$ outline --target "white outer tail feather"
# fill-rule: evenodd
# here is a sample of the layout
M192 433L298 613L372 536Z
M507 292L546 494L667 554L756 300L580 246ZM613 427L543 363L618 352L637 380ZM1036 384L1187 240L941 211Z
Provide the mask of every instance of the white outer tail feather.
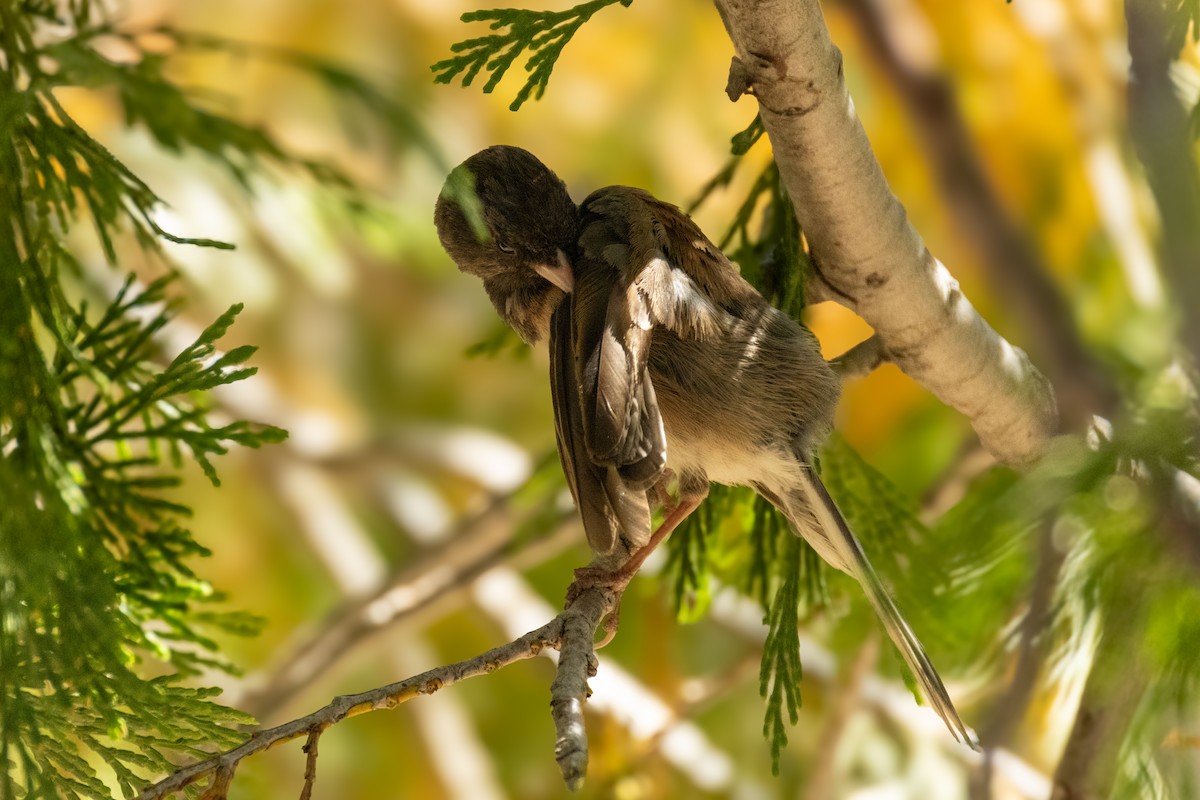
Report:
M962 722L938 674L917 638L899 611L856 538L823 484L810 468L803 470L799 480L799 485L781 493L785 513L795 531L808 541L827 562L850 575L859 582L887 632L920 685L925 698L944 721L954 738L975 750L979 750L978 740L973 730Z

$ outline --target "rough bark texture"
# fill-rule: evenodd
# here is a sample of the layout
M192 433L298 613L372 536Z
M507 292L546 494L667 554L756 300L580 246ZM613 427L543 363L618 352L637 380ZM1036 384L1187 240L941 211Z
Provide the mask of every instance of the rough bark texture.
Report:
M1036 460L1057 424L1053 390L1023 352L1003 339L979 316L944 266L934 258L907 219L905 209L889 188L844 85L841 54L831 41L817 0L719 0L718 4L738 54L731 72L731 96L747 90L754 94L782 176L806 236L820 278L834 298L863 317L874 328L886 356L942 400L968 416L985 447L1002 462L1020 466Z

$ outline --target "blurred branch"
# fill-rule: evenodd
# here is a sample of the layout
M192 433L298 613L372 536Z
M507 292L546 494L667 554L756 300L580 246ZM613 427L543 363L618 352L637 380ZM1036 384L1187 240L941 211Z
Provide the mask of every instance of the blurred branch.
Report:
M1154 494L1160 514L1160 525L1165 537L1178 553L1184 556L1195 570L1200 571L1200 480L1193 476L1169 464L1159 463L1151 467L1155 474L1150 489Z
M1042 51L1055 73L1064 96L1073 98L1072 108L1082 163L1099 219L1122 269L1132 299L1139 308L1156 312L1164 307L1164 291L1138 202L1139 188L1134 184L1123 138L1128 124L1119 116L1112 87L1126 85L1125 67L1118 59L1110 58L1112 40L1106 35L1098 35L1082 5L1060 4L1063 14L1043 13L1050 6L1017 4L1010 7L1016 19L1023 23L1023 33L1042 43Z
M971 306L946 268L933 257L888 186L845 87L840 53L830 40L818 0L792 0L769 4L737 0L718 0L718 8L737 51L730 73L730 97L749 92L755 96L781 175L809 243L814 266L842 303L856 312L872 326L889 357L908 374L969 419L986 447L1000 460L1017 466L1035 461L1057 426L1052 387L1023 353L999 336Z
M1118 399L1117 387L1081 340L1068 304L1035 246L1003 205L985 171L970 136L952 85L939 69L926 40L908 35L915 25L929 28L920 8L910 0L841 0L865 37L868 52L878 60L883 75L891 83L916 126L927 159L932 166L946 206L966 239L979 249L991 287L1005 302L1006 308L1019 317L1029 332L1028 339L1055 387L1064 428L1081 431L1093 413L1110 415Z
M357 694L339 696L315 712L275 727L257 732L244 744L182 769L142 791L135 800L154 800L165 797L209 775L230 776L243 759L281 743L304 736L313 736L348 718L380 709L391 709L418 696L430 694L460 681L493 672L514 662L534 657L547 647L569 648L573 658L564 665L561 660L556 685L562 684L551 702L562 704L569 698L563 692L586 687L586 676L564 675L564 669L586 669L591 651L591 638L601 619L615 608L617 599L613 593L600 589L590 589L583 592L560 614L546 624L512 641L469 659L436 668L391 684ZM584 642L579 637L589 629L592 633ZM222 800L227 794L222 791L211 800Z
M1137 637L1143 624L1137 598L1130 598L1130 606L1117 612L1118 618L1105 620L1105 633L1098 646L1069 737L1055 773L1052 800L1106 800L1110 795L1121 763L1120 752L1142 697L1149 685L1147 670L1137 654L1139 649Z
M860 648L844 682L836 688L834 701L812 759L814 770L808 781L805 793L806 800L824 800L834 797L834 783L837 775L835 757L849 721L862 703L862 686L867 677L873 670L878 660L880 649L878 632L874 629Z
M999 748L1008 746L1019 722L1028 708L1037 684L1037 678L1048 651L1042 636L1053 620L1052 603L1065 556L1056 548L1053 538L1053 521L1048 518L1042 521L1036 567L1029 592L1028 606L1020 626L1016 661L1011 682L996 702L990 720L981 728L980 741L983 751L983 760L971 787L971 796L991 800L993 789L994 756Z
M1134 143L1156 201L1162 224L1161 257L1164 275L1172 285L1176 307L1181 310L1182 337L1195 362L1200 362L1200 317L1194 312L1200 305L1200 178L1186 109L1176 95L1168 70L1171 63L1178 55L1179 42L1172 50L1168 10L1162 0L1126 0L1125 7L1131 61L1128 94L1129 120Z
M1172 285L1176 307L1181 309L1181 338L1194 363L1200 360L1200 319L1192 312L1200 302L1200 177L1186 111L1175 93L1169 74L1170 63L1177 57L1180 43L1172 34L1168 9L1160 0L1126 0L1125 9L1131 62L1128 98L1130 129L1159 211L1162 226L1161 257L1164 276ZM1121 745L1150 679L1141 663L1130 664L1130 653L1137 652L1127 645L1138 625L1122 620L1114 631L1110 621L1089 676L1055 779L1055 800L1084 800L1107 797L1115 779ZM1164 480L1161 474L1169 465L1151 465L1151 474L1160 473L1151 488L1158 498L1165 538L1194 564L1200 564L1200 538L1197 534L1195 499L1186 480ZM1119 609L1125 616L1134 616L1135 609Z
M950 210L982 252L993 286L1021 316L1033 334L1057 390L1066 428L1079 430L1092 413L1111 416L1120 397L1115 385L1079 339L1069 308L1031 242L1012 222L990 184L972 145L950 84L938 72L926 41L923 47L903 38L922 12L911 2L883 3L878 0L843 0L916 124ZM1166 66L1175 54L1166 52L1167 32L1162 4L1127 1L1134 79L1130 87L1130 112L1135 139L1163 215L1164 257L1182 308L1189 309L1200 303L1200 185L1183 107L1173 95ZM1096 657L1056 779L1056 798L1106 797L1115 775L1118 753L1146 678L1135 671L1115 688L1103 678L1116 655L1108 644ZM1062 561L1045 530L1012 680L982 736L986 752L981 780L975 789L990 797L992 758L996 747L1009 741L1031 696L1045 648L1034 646L1050 617L1047 613ZM1200 565L1194 510L1177 486L1160 478L1151 484L1163 515L1162 531L1177 551ZM1185 314L1184 335L1194 356L1200 356L1200 328L1193 314Z
M702 678L689 678L684 684L675 703L669 707L669 718L648 736L638 741L638 751L622 764L622 773L646 772L655 757L663 758L678 766L679 757L672 755L685 749L673 746L672 736L684 740L687 753L694 754L695 767L712 769L714 765L708 753L699 751L685 726L692 726L689 720L701 711L731 694L753 680L757 681L762 654L756 649L747 648L748 653L719 674ZM616 797L619 774L609 774L604 781L595 786L595 797ZM700 788L709 792L717 792L727 787L698 780L694 771L691 777ZM683 736L677 735L686 730Z
M371 537L359 522L339 488L328 476L311 466L293 461L276 465L276 484L297 518L298 526L315 555L323 562L334 582L345 596L358 596L378 587L385 579L386 561ZM481 800L502 796L491 760L458 696L452 696L437 704L419 704L413 711L413 720L424 741L429 764L449 792L460 794L469 787L468 795ZM438 660L429 650L420 633L384 649L387 665L380 668L402 675L420 671ZM455 743L452 752L443 746L448 741ZM315 759L310 752L309 757L315 776Z
M990 469L996 466L995 458L975 441L967 439L962 444L952 460L944 467L939 475L924 492L920 501L921 519L928 524L937 519L952 508L966 496L972 483Z
M448 536L445 544L416 563L391 574L372 592L351 598L328 614L314 632L293 644L268 672L248 678L246 694L237 704L260 718L269 717L301 690L312 683L362 641L425 610L447 594L465 587L481 574L534 543L565 545L575 540L578 526L571 511L560 514L541 536L515 547L511 536L516 525L510 504L511 494L494 497L482 511L460 522ZM522 561L545 556L540 548Z
M861 683L861 704L876 711L916 737L941 744L945 753L969 769L978 767L982 757L975 751L960 746L949 737L935 714L929 708L913 705L911 693L907 689L868 674ZM755 601L728 591L719 593L714 586L715 595L711 611L713 619L751 641L762 643L765 636L761 609ZM1019 796L1031 800L1043 800L1050 794L1050 781L1044 774L1006 749L997 749L994 753L995 772L1003 775ZM835 656L819 642L807 635L801 634L805 678L831 687L837 680L837 664Z

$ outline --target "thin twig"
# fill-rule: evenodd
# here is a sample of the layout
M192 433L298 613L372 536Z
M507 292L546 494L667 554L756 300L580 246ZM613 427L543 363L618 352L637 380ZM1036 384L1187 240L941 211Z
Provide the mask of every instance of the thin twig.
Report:
M615 608L619 598L610 590L590 589L582 593L571 606L579 606L582 613L571 615L563 620L560 655L556 676L551 686L551 709L556 730L555 757L568 789L574 791L582 786L588 763L588 747L583 715L583 705L589 694L587 679L595 675L597 666L593 643L597 628L606 614Z
M234 776L235 768L234 763L220 766L216 771L213 780L200 797L200 800L226 800L231 783Z
M671 702L610 659L600 658L597 676L588 683L593 692L588 701L589 712L604 715L611 723L627 730L639 741L648 742L662 738L665 761L702 793L719 794L729 791L735 772L732 758L709 738L696 722L672 714ZM507 636L516 636L534 620L544 618L552 612L548 604L523 578L508 567L500 567L490 571L472 586L472 595L477 604ZM593 797L608 797L613 793L603 783L592 790ZM621 772L637 771L637 764L627 761ZM752 673L757 677L757 659Z
M323 728L313 728L309 732L307 741L303 748L306 755L306 765L304 775L304 785L299 800L311 800L316 777L316 764L318 756L318 744Z
M322 731L348 718L373 711L394 708L420 695L431 694L445 687L466 679L491 673L514 662L534 657L547 647L560 647L564 625L578 626L578 619L595 620L593 629L615 601L615 597L598 589L583 593L562 613L546 624L512 641L469 659L432 669L400 681L360 693L336 697L329 704L307 715L275 727L257 732L242 745L181 769L138 794L135 800L158 800L215 772L214 787L223 779L227 785L236 765L249 756L317 730Z

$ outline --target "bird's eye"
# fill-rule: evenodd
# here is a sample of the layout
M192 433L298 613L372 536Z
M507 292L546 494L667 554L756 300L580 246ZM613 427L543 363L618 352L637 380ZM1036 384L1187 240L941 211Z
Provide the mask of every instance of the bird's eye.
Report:
M516 250L512 247L504 243L497 242L497 247L503 252L509 254L515 254Z

